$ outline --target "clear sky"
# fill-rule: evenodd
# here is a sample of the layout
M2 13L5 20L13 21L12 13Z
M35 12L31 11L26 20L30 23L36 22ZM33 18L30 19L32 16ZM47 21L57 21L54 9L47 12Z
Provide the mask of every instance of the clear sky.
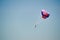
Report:
M0 20L1 18L0 22L1 20L0 25L1 23L0 28L0 40L60 40L60 0L19 0L21 1L15 0L16 1L10 0L11 1L5 0L0 0ZM44 9L49 12L50 15L49 18L45 19L45 20L41 18L41 13L40 13L42 9ZM37 22L39 22L39 23L36 28L34 28L34 24Z

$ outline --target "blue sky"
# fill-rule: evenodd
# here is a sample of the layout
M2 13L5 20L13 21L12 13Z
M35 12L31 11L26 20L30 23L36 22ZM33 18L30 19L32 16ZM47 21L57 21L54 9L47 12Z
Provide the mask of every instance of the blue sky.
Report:
M58 0L21 0L17 1L19 0L12 1L14 0L8 1L10 0L6 1L8 0L1 0L0 3L1 3L0 7L1 5L0 10L1 8L1 14L0 12L1 16L0 15L1 19L0 17L1 21L0 24L1 24L0 28L1 27L0 31L1 30L0 36L1 34L0 39L3 40L59 40L60 38L60 28L59 30L60 26L60 17L59 19L60 15L60 11L59 13L60 7L60 1ZM50 15L50 17L46 19L45 20L41 18L41 14L40 13L42 9L44 9L48 11ZM38 22L40 23L38 24L36 29L35 30L34 25L37 21Z

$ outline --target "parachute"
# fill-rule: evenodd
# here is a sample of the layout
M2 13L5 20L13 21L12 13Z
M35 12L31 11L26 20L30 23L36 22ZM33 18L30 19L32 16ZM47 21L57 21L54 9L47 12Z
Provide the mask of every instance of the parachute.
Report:
M49 13L45 10L42 10L41 13L43 19L44 19L48 18L50 14L47 14Z
M40 12L42 16L43 19L47 19L50 15L46 10L41 10ZM38 18L39 21L36 21L35 25L35 29L36 27L40 22L40 20Z

